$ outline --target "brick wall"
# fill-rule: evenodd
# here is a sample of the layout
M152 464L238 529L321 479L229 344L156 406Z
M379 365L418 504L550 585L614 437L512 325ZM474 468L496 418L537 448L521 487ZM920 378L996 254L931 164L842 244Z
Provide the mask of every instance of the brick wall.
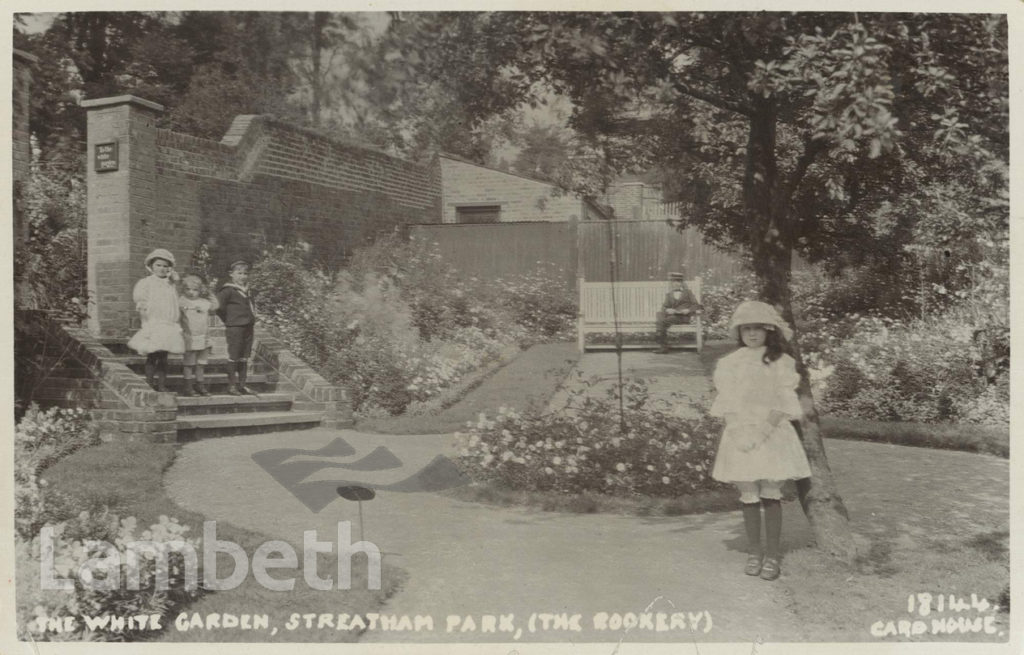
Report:
M205 242L212 256L212 273L223 281L227 264L238 258L255 259L264 248L291 240L309 243L316 262L335 268L352 249L402 224L439 222L441 208L440 178L432 169L261 116L238 116L220 143L155 128L154 119L163 108L130 95L83 102L89 113L89 251L90 287L98 304L90 328L104 338L126 338L137 321L130 299L132 284L146 273L142 258L155 247L167 248L175 255L179 270L187 270L197 246ZM92 158L94 144L117 140L121 150L121 168L115 172L95 172Z
M555 221L586 220L588 216L581 198L574 194L560 193L555 185L476 165L441 154L438 161L444 194L443 203L443 223L456 223L456 208L460 206L501 205L500 222L531 221Z
M15 383L32 387L31 397L43 407L81 408L87 410L105 439L175 442L176 438L176 402L174 393L153 391L144 380L115 358L97 338L85 329L58 324L41 312L20 311L15 330L15 351L19 356L32 359L40 367L21 372Z
M27 239L27 226L25 222L23 201L24 185L28 182L31 171L31 152L29 124L30 99L32 80L32 67L37 61L36 56L14 49L12 85L13 96L12 117L12 152L13 206L14 210L13 225L13 234L16 247Z
M193 250L202 242L210 248L213 272L224 280L226 265L238 258L253 258L266 246L296 239L311 244L313 259L333 269L355 247L373 240L374 236L407 223L436 222L441 192L427 169L377 152L334 143L324 138L258 117L244 117L247 132L239 138L224 139L237 145L207 141L158 129L157 134L157 230L150 240L174 251L181 269L188 268Z

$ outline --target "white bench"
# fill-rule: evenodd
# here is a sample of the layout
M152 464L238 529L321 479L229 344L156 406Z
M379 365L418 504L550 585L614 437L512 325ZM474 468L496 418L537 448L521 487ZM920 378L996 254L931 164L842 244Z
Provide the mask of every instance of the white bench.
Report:
M628 281L615 283L615 311L613 316L612 297L612 284L608 282L587 282L581 276L578 280L579 300L579 310L577 324L577 339L580 352L590 349L615 349L615 343L587 344L585 338L587 333L601 333L612 334L617 331L623 335L623 348L638 349L657 347L656 336L656 313L662 309L665 296L673 286L669 281ZM692 315L690 324L669 325L669 333L694 333L696 352L702 351L703 341L701 315ZM701 277L685 282L697 301L701 302ZM646 343L638 342L629 343L628 334L646 333L651 335L651 341Z

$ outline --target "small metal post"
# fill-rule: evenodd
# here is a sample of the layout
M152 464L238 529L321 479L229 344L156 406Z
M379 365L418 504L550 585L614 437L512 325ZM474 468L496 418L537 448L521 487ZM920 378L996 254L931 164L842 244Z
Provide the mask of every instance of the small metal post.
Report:
M357 502L359 515L360 537L360 541L365 541L364 530L364 523L362 505L362 500L372 500L375 496L375 492L371 489L359 486L338 486L337 491L338 495L344 499Z

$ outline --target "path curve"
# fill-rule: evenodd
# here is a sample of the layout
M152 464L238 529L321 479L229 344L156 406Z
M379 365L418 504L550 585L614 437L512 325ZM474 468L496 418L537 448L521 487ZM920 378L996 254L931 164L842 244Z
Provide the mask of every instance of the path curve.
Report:
M377 498L364 504L365 537L385 552L385 558L409 572L405 586L388 603L382 612L401 615L431 614L436 624L434 633L368 632L363 641L512 641L506 634L444 632L446 615L514 614L524 641L594 642L635 641L689 641L687 630L614 632L591 630L592 618L599 613L706 611L711 617L710 632L702 621L694 638L700 641L777 641L801 632L799 624L787 608L780 586L742 575L744 560L742 526L739 512L676 517L647 517L571 514L492 506L456 500L443 494L378 491ZM320 539L332 539L338 521L350 520L357 535L358 507L339 499L315 514L282 487L251 458L252 453L283 446L316 449L340 437L356 448L353 461L384 445L406 463L406 469L364 473L363 481L389 483L428 463L436 454L454 454L450 435L399 436L325 430L313 430L215 439L184 445L165 477L166 492L176 503L207 516L300 545L304 530L316 529ZM584 631L529 631L526 623L531 613L582 614ZM788 549L806 544L807 529L787 530L783 540ZM799 513L799 507L790 503L789 514Z
M367 632L363 641L511 641L506 634L444 632L446 615L514 614L521 628L531 613L580 613L586 624L598 612L707 611L713 620L710 632L691 635L684 631L651 632L553 631L530 633L524 628L523 641L589 642L639 641L801 641L807 631L790 609L784 586L744 576L742 520L739 512L673 517L582 515L490 506L456 500L444 494L381 492L364 506L366 538L384 550L386 559L409 572L406 584L381 611L397 615L431 614L436 624L433 632ZM404 461L404 468L362 473L364 482L391 483L427 465L437 454L455 455L450 435L399 436L367 434L351 431L316 430L215 439L184 445L165 478L168 495L182 506L207 516L299 544L304 530L314 529L331 540L338 521L351 520L355 534L359 514L355 505L338 499L317 514L309 510L252 460L253 452L282 447L317 449L340 437L355 447L352 462L384 445ZM880 444L829 440L826 445L839 490L846 500L855 532L865 536L881 531L912 536L936 530L932 512L985 514L994 525L1004 521L1008 511L1008 461L990 456ZM784 504L783 548L789 550L810 544L810 530L797 503ZM924 502L933 510L917 516L914 507ZM914 484L915 497L907 498L906 485ZM783 576L800 575L784 565ZM951 480L956 480L957 494L949 494Z

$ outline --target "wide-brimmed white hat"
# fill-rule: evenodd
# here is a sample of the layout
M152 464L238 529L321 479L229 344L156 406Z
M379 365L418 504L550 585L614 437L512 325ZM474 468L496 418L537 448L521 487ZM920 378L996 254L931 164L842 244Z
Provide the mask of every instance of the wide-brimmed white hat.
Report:
M735 310L730 320L729 329L739 339L739 326L753 324L759 324L764 326L768 329L779 329L786 340L792 339L792 330L778 313L775 308L766 303L758 301L744 301Z
M173 268L175 264L175 258L171 252L162 248L157 248L150 253L145 259L145 266L147 270L151 270L151 264L154 259L163 259L169 262Z

